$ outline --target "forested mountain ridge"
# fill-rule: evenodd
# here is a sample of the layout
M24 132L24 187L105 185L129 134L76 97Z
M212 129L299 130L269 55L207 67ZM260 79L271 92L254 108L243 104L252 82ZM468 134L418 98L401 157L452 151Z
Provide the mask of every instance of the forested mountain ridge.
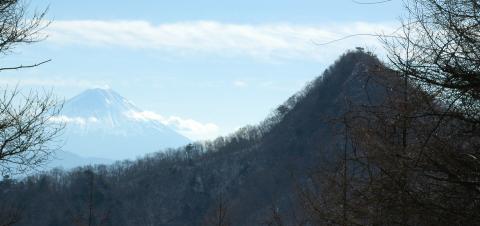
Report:
M19 216L18 225L115 225L210 225L208 220L216 215L219 207L223 207L232 225L266 225L274 214L283 215L288 223L302 216L294 211L299 204L297 196L300 187L309 183L307 175L311 170L326 168L340 156L338 147L342 147L342 136L337 136L341 127L333 122L339 119L351 103L358 105L383 98L383 88L370 78L379 67L383 68L381 62L369 53L358 50L346 53L318 78L275 110L270 117L258 125L245 127L230 136L222 137L210 142L189 144L182 148L153 154L135 161L118 162L110 166L83 167L67 172L55 170L47 174L34 176L18 182L7 180L0 183L2 209L11 210L13 216Z

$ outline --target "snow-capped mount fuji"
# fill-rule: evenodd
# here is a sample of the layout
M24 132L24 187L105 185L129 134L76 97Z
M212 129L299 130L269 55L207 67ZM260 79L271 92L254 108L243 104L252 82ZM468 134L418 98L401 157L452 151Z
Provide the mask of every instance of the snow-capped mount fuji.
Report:
M111 89L106 89L96 88L87 90L65 102L61 115L57 119L66 123L65 144L62 149L83 156L112 159L118 160L125 159L130 159L168 147L177 147L189 143L189 139L176 132L167 126L157 121L139 117L138 116L142 111L132 103Z

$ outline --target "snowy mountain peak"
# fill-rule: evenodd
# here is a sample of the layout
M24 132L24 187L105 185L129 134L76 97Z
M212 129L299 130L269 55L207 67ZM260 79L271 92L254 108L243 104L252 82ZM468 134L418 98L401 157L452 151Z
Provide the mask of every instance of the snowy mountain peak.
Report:
M188 143L189 139L179 134L169 127L157 121L151 120L139 120L134 116L142 111L131 102L114 91L110 89L104 89L97 88L93 89L89 89L70 99L65 104L59 119L67 124L67 142L64 150L73 152L83 156L120 159L125 158L131 158L138 155L158 150L162 148L179 146Z
M138 111L140 110L132 103L111 89L106 89L96 88L94 89L89 89L74 97L66 102L62 114L71 117L94 117L98 119L104 119L114 117L121 117L125 112Z

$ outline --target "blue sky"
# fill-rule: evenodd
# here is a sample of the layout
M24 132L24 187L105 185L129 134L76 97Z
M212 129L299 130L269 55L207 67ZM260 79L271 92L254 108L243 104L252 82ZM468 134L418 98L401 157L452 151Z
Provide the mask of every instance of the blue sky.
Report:
M361 5L349 0L322 1L316 0L275 1L271 0L255 1L249 0L235 1L191 0L165 1L157 0L129 1L111 0L93 1L38 0L30 3L31 8L50 7L47 18L54 21L45 32L49 36L45 41L27 46L19 46L13 54L3 57L3 64L32 63L47 59L53 59L50 63L37 68L5 73L0 77L0 85L19 86L23 89L52 89L59 97L68 99L86 89L97 87L110 87L149 113L182 120L192 139L204 139L231 132L236 128L248 124L254 124L266 117L271 110L316 77L344 51L361 45L381 54L381 45L372 37L359 37L327 45L317 45L346 35L358 33L388 33L396 28L397 20L402 12L401 1L391 1L383 4Z

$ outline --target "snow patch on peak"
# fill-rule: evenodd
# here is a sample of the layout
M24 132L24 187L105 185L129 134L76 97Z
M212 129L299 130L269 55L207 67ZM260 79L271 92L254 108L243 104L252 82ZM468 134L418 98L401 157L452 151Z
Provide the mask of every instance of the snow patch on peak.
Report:
M65 103L62 114L71 117L95 117L100 120L113 121L119 121L123 116L123 112L134 111L139 111L139 109L132 103L124 98L114 91L110 89L94 88L96 89L89 89L72 98Z

